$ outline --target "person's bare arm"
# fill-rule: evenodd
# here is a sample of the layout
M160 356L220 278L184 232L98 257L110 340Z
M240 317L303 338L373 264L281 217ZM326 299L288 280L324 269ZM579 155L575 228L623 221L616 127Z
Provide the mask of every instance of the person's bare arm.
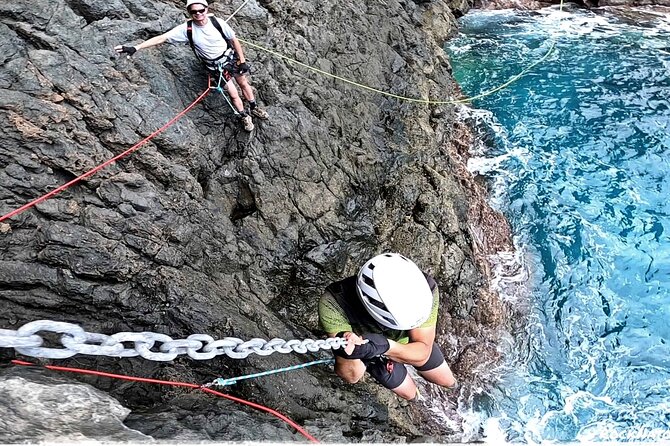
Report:
M246 63L246 61L242 47L238 39L236 38L232 40L232 44L236 54L237 54L239 63L241 64Z
M402 344L389 340L390 347L385 355L395 361L416 366L420 366L426 363L431 353L436 331L434 326L425 328L416 328L409 331L410 342L406 344Z

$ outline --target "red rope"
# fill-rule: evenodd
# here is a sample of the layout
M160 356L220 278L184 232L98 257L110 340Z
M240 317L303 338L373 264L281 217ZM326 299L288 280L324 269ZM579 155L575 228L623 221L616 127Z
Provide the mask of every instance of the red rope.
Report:
M118 160L130 154L162 132L173 124L189 111L209 93L210 89L208 84L208 88L193 102L181 112L174 117L163 126L152 133L141 141L136 144L122 153L110 159L76 178L44 195L1 217L0 222L10 218L44 201L104 168Z
M76 373L99 376L129 381L140 382L198 389L204 392L213 394L254 408L258 410L266 412L280 419L288 424L313 443L319 443L319 441L300 426L289 418L278 412L265 406L213 390L196 384L183 382L159 380L155 379L138 377L84 369L50 365L45 365L41 367L51 370ZM29 366L39 366L26 361L12 360L13 365Z

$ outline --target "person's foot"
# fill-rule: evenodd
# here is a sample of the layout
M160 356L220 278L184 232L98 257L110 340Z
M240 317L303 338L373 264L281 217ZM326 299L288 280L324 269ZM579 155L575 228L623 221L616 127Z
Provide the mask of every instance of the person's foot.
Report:
M269 118L269 114L263 109L259 107L255 107L251 112L252 115L260 119L261 119L265 120Z
M248 115L241 118L242 123L245 131L250 132L254 129L254 124L253 124L251 116Z

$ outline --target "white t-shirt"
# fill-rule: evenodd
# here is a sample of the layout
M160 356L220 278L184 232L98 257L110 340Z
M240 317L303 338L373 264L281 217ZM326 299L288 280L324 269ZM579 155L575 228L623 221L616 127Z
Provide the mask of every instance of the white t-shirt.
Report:
M208 17L207 23L203 26L198 26L194 21L192 28L192 35L195 48L198 54L203 58L213 60L218 58L229 48L225 40L217 29L212 23L211 17ZM188 43L187 27L187 23L183 23L170 30L166 35L168 43ZM219 19L218 22L220 24L224 34L230 40L235 39L235 34L231 27L224 21Z

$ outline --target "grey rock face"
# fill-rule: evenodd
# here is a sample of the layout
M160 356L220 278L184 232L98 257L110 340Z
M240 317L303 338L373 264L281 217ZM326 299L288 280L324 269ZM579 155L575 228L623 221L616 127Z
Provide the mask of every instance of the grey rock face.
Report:
M225 102L215 91L185 117L133 154L53 198L9 220L0 229L0 328L14 328L38 318L77 322L89 332L156 331L181 339L195 332L222 337L299 339L324 335L317 325L317 301L326 284L355 272L366 259L382 251L400 251L438 278L443 295L438 338L461 383L486 382L485 371L498 361L495 346L512 319L510 309L486 291L486 254L510 247L506 224L485 205L485 194L463 167L471 137L451 105L427 106L379 95L333 80L246 45L246 55L253 65L252 84L271 117L249 135L241 129ZM131 147L180 112L205 89L208 79L186 44L141 50L131 59L114 55L114 45L138 42L162 33L185 19L181 5L167 1L18 0L0 3L0 156L0 214L5 214ZM250 3L230 22L239 36L310 65L401 96L448 99L459 96L442 45L455 28L454 11L467 9L467 2L394 0L385 2L295 1ZM418 424L413 409L370 382L347 387L326 366L240 383L230 391L274 408L336 440L414 438L431 431L430 424ZM182 357L171 363L152 363L137 359L116 360L81 356L62 363L200 383L327 357L320 355L279 355L195 362ZM205 417L207 435L193 428L191 413L209 406L179 410L180 396L158 386L124 385L105 379L90 379L91 383L110 393L138 415L132 427L158 432L140 413L162 414L183 427L185 438L222 438L234 428L220 416ZM233 416L239 426L266 426L265 417L252 411ZM239 4L222 0L210 8L220 17L227 17ZM293 436L273 425L255 439L287 439ZM177 435L169 425L159 439ZM12 357L13 351L2 350L0 360Z
M152 442L152 438L125 426L122 421L131 412L112 397L88 385L65 379L45 376L32 370L22 369L0 376L0 439L3 443L38 442L68 442L87 441L128 442L139 443Z

